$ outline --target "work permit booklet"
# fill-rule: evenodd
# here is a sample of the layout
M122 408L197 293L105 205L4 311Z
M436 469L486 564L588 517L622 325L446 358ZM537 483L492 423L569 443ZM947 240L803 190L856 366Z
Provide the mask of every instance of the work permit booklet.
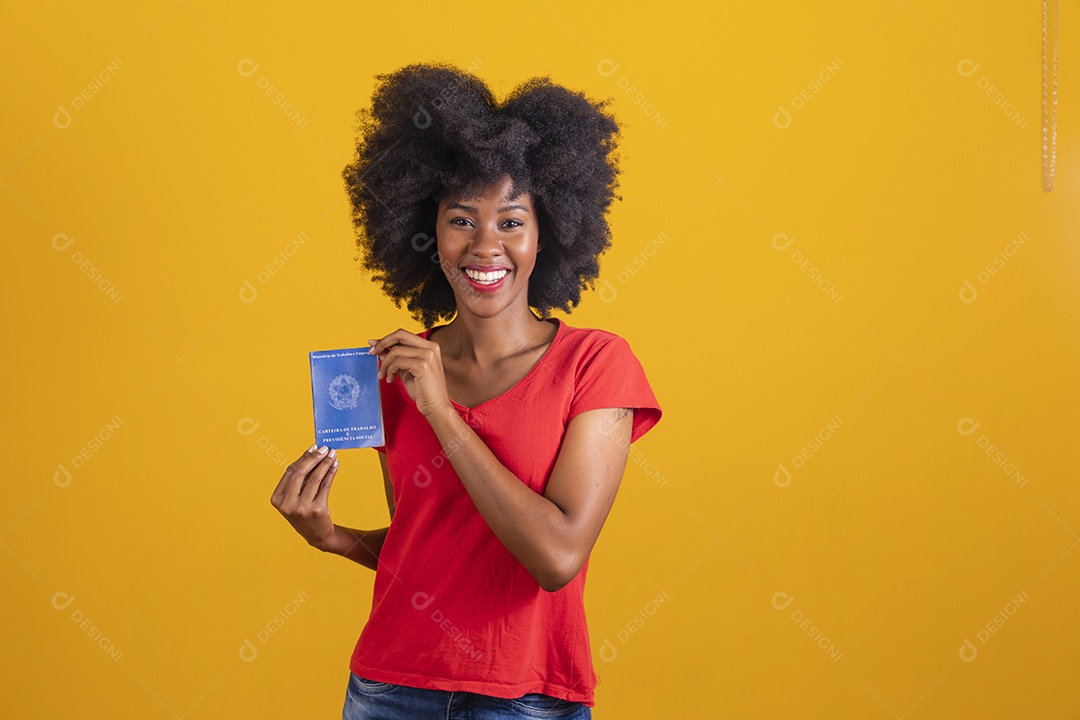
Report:
M378 379L378 358L365 347L309 352L316 442L320 446L338 449L384 446L384 430Z

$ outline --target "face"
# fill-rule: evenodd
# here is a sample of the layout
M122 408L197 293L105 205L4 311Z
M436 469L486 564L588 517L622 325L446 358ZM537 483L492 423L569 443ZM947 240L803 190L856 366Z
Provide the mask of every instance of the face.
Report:
M489 187L480 196L468 198L453 197L440 201L436 224L438 248L444 271L454 290L459 312L467 312L484 317L491 317L519 302L527 308L528 282L535 264L536 254L542 247L539 237L539 225L531 195L525 192L513 199L507 198L511 183L508 175L500 181Z

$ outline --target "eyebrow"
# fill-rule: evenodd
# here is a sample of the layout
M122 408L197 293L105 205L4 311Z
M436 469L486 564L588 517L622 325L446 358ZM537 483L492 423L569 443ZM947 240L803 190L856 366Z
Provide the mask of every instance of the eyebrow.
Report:
M447 205L446 210L461 209L468 211L474 212L478 209L476 207L454 202ZM522 211L529 212L528 208L520 204L509 204L498 209L498 212L505 212L509 210L517 209Z

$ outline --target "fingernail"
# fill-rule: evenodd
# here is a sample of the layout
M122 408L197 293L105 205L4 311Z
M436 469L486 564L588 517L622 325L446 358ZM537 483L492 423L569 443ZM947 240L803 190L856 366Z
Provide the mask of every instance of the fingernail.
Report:
M329 457L336 457L336 449L331 449L329 453Z
M328 451L328 446L323 445L325 446L320 447L318 451L318 454L324 454Z
M314 444L308 448L306 452L310 452L314 451L317 447L317 444Z

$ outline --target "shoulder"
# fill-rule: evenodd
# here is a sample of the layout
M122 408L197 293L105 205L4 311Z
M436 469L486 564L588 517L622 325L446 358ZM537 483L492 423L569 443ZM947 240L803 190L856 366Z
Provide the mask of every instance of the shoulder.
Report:
M609 330L598 328L573 326L562 320L564 340L570 345L577 347L599 347L611 342L626 342L621 336Z
M601 328L569 326L564 323L563 335L560 341L562 347L560 355L565 363L580 369L585 369L594 364L604 364L634 356L627 340L617 333Z
M572 398L568 413L568 420L585 411L602 408L634 408L630 442L635 442L659 421L662 412L643 367L627 340L615 332L598 328L576 328L567 334L567 351L565 356L573 358L573 365L564 369L565 376L573 378Z

